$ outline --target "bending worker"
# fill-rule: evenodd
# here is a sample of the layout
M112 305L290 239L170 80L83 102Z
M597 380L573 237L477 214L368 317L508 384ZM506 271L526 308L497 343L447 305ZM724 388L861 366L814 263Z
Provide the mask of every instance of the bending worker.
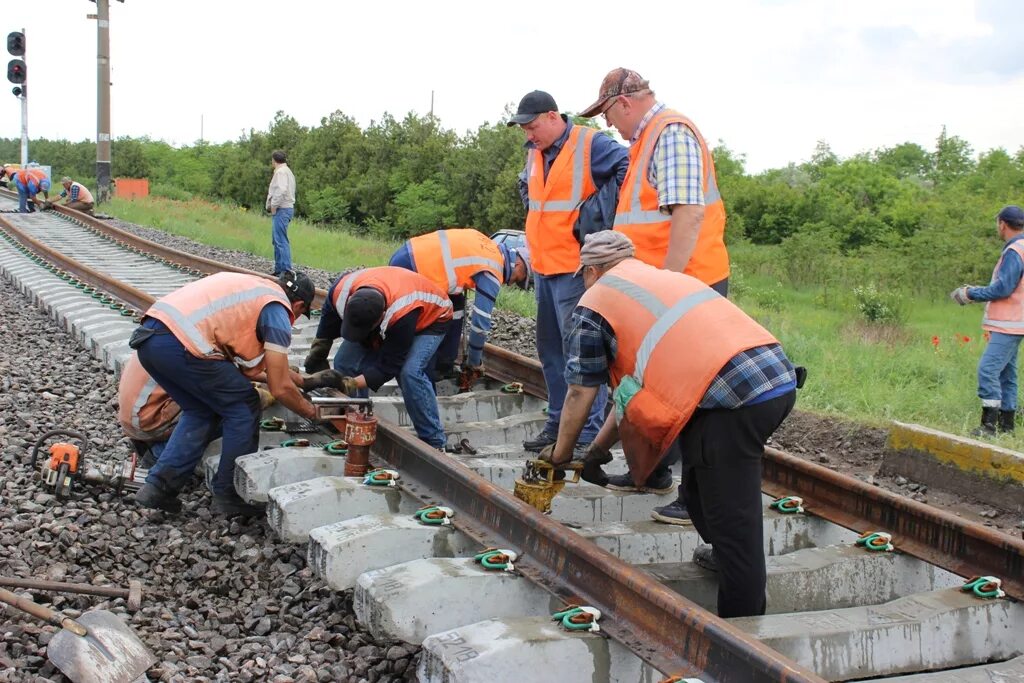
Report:
M1024 230L1024 208L1008 204L996 216L996 230L1004 245L989 285L979 287L963 286L951 292L951 298L962 306L976 301L986 303L982 326L989 334L989 339L978 366L978 394L982 404L981 425L972 433L977 436L994 436L998 432L1013 432L1017 405L1017 357L1020 344L1024 336Z
M385 266L357 270L340 276L330 287L321 311L321 320L305 363L307 372L317 372L329 354L333 340L340 336L343 340L334 359L334 369L343 375L340 388L349 396L366 395L368 390L377 391L387 381L397 376L404 402L418 437L436 449L443 449L447 440L440 419L435 389L428 373L452 317L452 304L444 291L422 275L402 268Z
M83 185L66 176L62 178L63 191L58 195L64 199L65 207L76 210L91 214L94 207L94 198L88 189Z
M136 493L136 501L146 507L176 512L182 507L177 495L190 477L219 421L223 435L219 468L212 483L213 511L218 514L252 516L263 513L258 507L246 504L235 492L233 484L235 460L241 455L257 451L261 400L249 381L266 373L271 394L286 407L306 419L315 419L316 408L298 392L303 380L288 368L288 354L292 325L297 315L308 314L316 290L307 275L286 273L275 282L259 276L235 273L218 273L193 282L157 300L145 314L142 325L134 333L129 345L137 351L140 364L182 409L181 417L157 463L148 473L145 486Z
M391 258L390 265L418 272L447 292L453 306L453 319L438 351L435 370L438 377L448 376L458 355L463 326L467 290L475 291L466 360L460 376L460 387L467 389L482 376L482 351L492 325L492 313L501 284L517 284L526 289L530 274L529 248L517 249L497 244L476 229L450 229L437 231L412 238L402 245Z
M43 203L38 200L37 195L42 192L44 201L48 198L48 192L50 188L50 181L43 170L39 168L24 168L14 172L13 177L19 197L19 210L22 214L36 211L36 204L41 207Z
M582 283L572 275L579 265L580 244L586 234L611 227L619 185L625 177L628 164L627 150L609 137L592 128L576 125L560 113L552 96L542 91L533 91L524 96L508 126L519 125L526 136L526 164L519 178L520 195L527 210L525 230L534 270L537 307L536 326L536 346L548 394L547 420L539 436L523 442L525 450L538 451L555 440L566 389L564 380L565 358L564 348L572 311L583 292ZM602 423L607 392L602 389L595 402L592 412L580 438L581 448L592 441Z
M621 438L631 475L641 486L670 447L682 452L686 502L696 530L714 547L702 546L695 551L694 561L719 573L718 614L724 618L764 614L766 576L763 542L761 487L761 460L765 443L794 406L797 373L775 338L736 306L694 277L650 266L635 258L632 242L621 232L606 231L588 237L581 253L581 270L586 290L573 315L566 372L569 387L556 443L541 456L556 464L567 463L600 387L610 380L616 412L608 418L584 459L588 479L601 485L603 473L591 468L612 460L608 449Z

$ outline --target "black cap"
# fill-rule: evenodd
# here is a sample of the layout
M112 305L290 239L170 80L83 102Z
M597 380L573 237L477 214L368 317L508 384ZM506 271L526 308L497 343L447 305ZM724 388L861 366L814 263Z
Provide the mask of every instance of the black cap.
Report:
M304 315L308 318L310 317L312 305L315 294L315 286L309 277L303 273L294 273L290 271L285 271L278 277L278 283L285 291L290 301L302 301L305 305L305 310Z
M535 90L524 96L520 102L516 115L508 121L507 126L521 125L529 123L535 119L538 115L548 112L558 112L557 104L551 95L543 91Z
M385 310L385 299L381 291L368 287L361 287L350 295L345 305L342 320L341 335L343 339L353 342L364 342L378 327Z

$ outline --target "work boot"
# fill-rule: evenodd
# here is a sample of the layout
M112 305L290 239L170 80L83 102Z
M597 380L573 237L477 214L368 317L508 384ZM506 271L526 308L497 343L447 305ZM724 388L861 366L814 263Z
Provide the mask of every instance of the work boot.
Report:
M1000 410L998 418L998 431L1004 433L1013 433L1015 426L1015 410Z
M651 511L651 517L655 520L664 523L679 525L692 525L692 521L689 513L686 504L680 500L676 500L666 506L656 507Z
M658 495L670 493L676 488L669 470L662 475L651 474L644 486L637 486L629 473L609 476L606 488L619 491L658 494Z
M148 470L155 466L157 462L157 458L156 458L151 451L147 451L146 453L138 464L138 468Z
M265 512L265 506L259 505L254 505L247 503L234 493L229 493L225 494L214 494L211 506L211 512L215 514L227 517L255 517L262 516Z
M712 545L706 544L702 544L695 549L692 556L693 563L709 571L718 572L718 567L717 559Z
M147 508L160 510L171 513L176 513L180 512L182 505L176 494L167 493L152 484L147 483L135 494L135 500L137 504Z
M972 436L989 437L995 437L997 429L997 424L999 420L999 409L995 407L983 407L980 427L971 432Z
M546 446L554 444L556 440L556 435L553 435L543 430L540 435L533 439L524 441L523 443L523 447L526 451L535 452L540 452Z

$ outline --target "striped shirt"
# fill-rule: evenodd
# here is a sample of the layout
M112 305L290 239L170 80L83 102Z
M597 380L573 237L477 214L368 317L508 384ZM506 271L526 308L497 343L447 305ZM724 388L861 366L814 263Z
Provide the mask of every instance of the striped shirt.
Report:
M702 398L698 407L704 409L730 409L758 403L796 389L796 371L779 344L754 347L737 354L721 368ZM590 387L605 385L610 381L609 366L617 355L617 340L611 327L601 315L583 306L575 308L568 336L567 361L565 375L566 383Z
M657 189L660 212L670 214L668 207L675 205L705 205L702 180L704 176L703 161L700 143L690 128L680 123L666 125L655 144L648 170L648 181ZM630 143L635 144L646 126L658 113L665 109L665 104L658 102L642 118Z

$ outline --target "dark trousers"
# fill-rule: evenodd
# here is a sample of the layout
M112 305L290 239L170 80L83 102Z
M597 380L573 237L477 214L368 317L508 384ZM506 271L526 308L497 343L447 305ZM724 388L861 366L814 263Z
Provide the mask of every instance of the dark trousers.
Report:
M734 409L697 410L676 441L682 456L684 499L695 527L705 541L713 544L719 575L718 613L722 618L761 615L766 611L766 573L764 553L761 488L762 459L765 443L794 407L796 390L782 396L750 406Z

